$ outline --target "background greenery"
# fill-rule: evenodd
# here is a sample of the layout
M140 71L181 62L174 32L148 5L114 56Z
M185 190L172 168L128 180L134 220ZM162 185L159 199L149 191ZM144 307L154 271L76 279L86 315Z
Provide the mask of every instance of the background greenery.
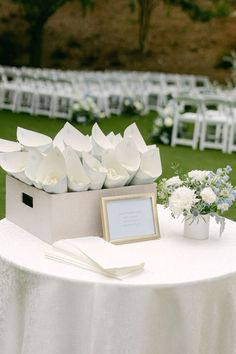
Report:
M184 172L194 169L202 169L213 170L230 164L232 168L231 179L233 184L236 185L236 161L235 154L224 154L216 150L194 151L190 148L186 147L178 147L172 148L168 146L160 145L160 149L162 161L163 173L162 177L169 177L173 175L173 170L171 166L178 163ZM15 114L11 112L0 111L0 138L16 140L16 127L20 126L27 129L31 129L48 135L52 137L63 127L65 121L61 119L51 119L44 117L30 116L26 114ZM156 113L151 113L144 117L131 118L127 116L116 117L112 117L108 119L101 120L99 124L104 133L108 133L113 130L116 133L123 132L128 125L135 121L147 143L151 143L149 136L152 126L153 119L156 119ZM4 217L5 201L5 174L0 168L0 219ZM224 215L236 221L236 204ZM81 125L72 123L84 133L91 133L91 125Z

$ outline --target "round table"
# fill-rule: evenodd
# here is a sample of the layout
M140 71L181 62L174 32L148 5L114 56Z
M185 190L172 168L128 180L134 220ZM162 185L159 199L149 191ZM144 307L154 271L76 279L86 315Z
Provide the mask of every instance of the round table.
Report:
M113 279L69 265L58 263L45 258L45 251L49 246L37 238L5 219L0 221L0 354L174 354L236 354L236 223L227 219L223 237L219 239L219 228L212 219L209 240L200 241L182 238L183 224L181 219L176 220L171 217L169 212L158 205L158 211L161 234L161 239L117 246L138 254L145 262L145 271L121 281Z

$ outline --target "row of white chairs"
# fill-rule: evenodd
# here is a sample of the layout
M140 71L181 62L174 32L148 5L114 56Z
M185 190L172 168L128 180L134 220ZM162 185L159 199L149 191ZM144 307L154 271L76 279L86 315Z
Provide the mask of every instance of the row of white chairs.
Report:
M7 67L0 67L0 72L2 80L1 87L2 96L8 95L8 89L17 90L17 86L21 92L23 86L27 91L31 90L35 95L43 91L48 94L59 92L61 96L64 91L66 99L69 94L74 99L79 92L81 97L92 97L100 107L108 116L111 114L121 114L122 107L122 103L125 97L131 97L143 102L145 114L151 110L157 111L160 106L165 106L171 96L185 92L199 92L209 90L211 86L208 78L199 76L157 73L143 72L105 71L90 72L88 71L67 71L47 69L43 69ZM22 105L18 104L16 110L20 110ZM51 98L55 101L54 97Z
M198 149L203 150L207 148L212 149L220 149L223 153L236 151L236 96L228 93L227 95L206 95L191 97L193 96L188 95L176 97L174 102L175 110L171 142L171 146L182 145L190 146L194 149ZM191 134L186 136L186 130L189 134L189 127L192 126L192 132Z

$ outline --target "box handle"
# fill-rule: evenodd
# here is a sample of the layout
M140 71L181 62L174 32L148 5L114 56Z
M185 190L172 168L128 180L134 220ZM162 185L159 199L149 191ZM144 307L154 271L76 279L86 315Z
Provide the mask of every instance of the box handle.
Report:
M30 196L30 195L23 193L22 194L22 203L23 203L28 206L32 208L33 208L33 197Z

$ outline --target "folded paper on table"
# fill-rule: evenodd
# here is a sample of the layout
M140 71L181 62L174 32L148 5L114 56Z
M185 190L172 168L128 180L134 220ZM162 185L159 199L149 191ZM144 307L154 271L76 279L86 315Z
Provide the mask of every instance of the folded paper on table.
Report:
M45 254L47 258L64 263L73 265L97 272L110 277L121 279L138 272L142 271L144 267L144 263L138 256L125 251L117 246L113 245L98 237L90 236L92 237L85 237L77 239L66 239L55 242L51 248L47 250Z

